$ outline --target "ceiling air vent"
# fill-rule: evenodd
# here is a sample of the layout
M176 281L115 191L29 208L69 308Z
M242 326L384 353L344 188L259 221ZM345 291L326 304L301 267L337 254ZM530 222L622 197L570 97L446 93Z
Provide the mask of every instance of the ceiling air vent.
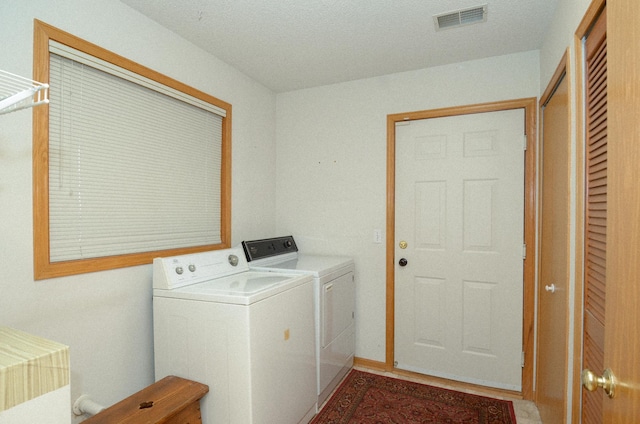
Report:
M434 16L434 19L436 30L440 30L463 26L487 21L487 4L471 8L463 9Z

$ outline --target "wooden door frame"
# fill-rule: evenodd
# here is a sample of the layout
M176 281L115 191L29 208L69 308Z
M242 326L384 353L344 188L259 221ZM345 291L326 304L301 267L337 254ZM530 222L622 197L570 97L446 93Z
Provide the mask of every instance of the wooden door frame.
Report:
M394 114L387 115L387 209L386 232L387 236L386 249L386 350L385 369L394 370L395 316L395 188L395 126L396 122L498 111L517 109L524 109L526 138L524 192L524 241L527 247L527 254L524 260L523 277L524 281L523 294L523 348L525 359L522 374L522 389L521 394L524 399L533 399L534 327L536 240L535 227L536 211L536 180L537 176L536 161L537 137L537 100L536 97L455 107Z

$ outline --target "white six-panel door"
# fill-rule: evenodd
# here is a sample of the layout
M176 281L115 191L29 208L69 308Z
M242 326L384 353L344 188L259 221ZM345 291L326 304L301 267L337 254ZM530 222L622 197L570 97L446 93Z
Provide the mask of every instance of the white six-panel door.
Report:
M524 197L524 109L511 110L410 121L396 124L395 275L395 336L394 357L398 368L451 379L517 391L521 390L522 368ZM404 267L398 264L402 257L408 262Z

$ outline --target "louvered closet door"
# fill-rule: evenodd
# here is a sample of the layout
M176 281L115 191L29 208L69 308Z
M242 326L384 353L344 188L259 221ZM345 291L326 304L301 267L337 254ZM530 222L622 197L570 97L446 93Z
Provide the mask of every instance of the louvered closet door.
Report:
M586 140L586 203L585 272L583 369L589 369L599 375L604 368L605 300L607 205L607 55L606 32L606 15L603 11L586 41L587 78L586 97L586 123L587 127ZM589 392L582 388L583 398L582 422L586 424L602 422L602 408L604 392L600 390Z

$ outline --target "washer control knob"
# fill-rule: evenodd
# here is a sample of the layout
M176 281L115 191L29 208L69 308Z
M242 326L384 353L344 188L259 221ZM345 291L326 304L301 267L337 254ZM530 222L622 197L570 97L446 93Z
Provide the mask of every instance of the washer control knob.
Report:
M293 244L291 240L287 240L285 243L285 247L289 248L292 247Z
M194 272L196 270L196 266L194 264L190 264L188 267L188 268L190 272Z
M184 271L182 267L181 266L177 266L179 267L176 267L175 272L179 275L183 274Z
M230 265L234 267L238 265L239 261L239 260L238 256L232 254L228 256L228 261Z

